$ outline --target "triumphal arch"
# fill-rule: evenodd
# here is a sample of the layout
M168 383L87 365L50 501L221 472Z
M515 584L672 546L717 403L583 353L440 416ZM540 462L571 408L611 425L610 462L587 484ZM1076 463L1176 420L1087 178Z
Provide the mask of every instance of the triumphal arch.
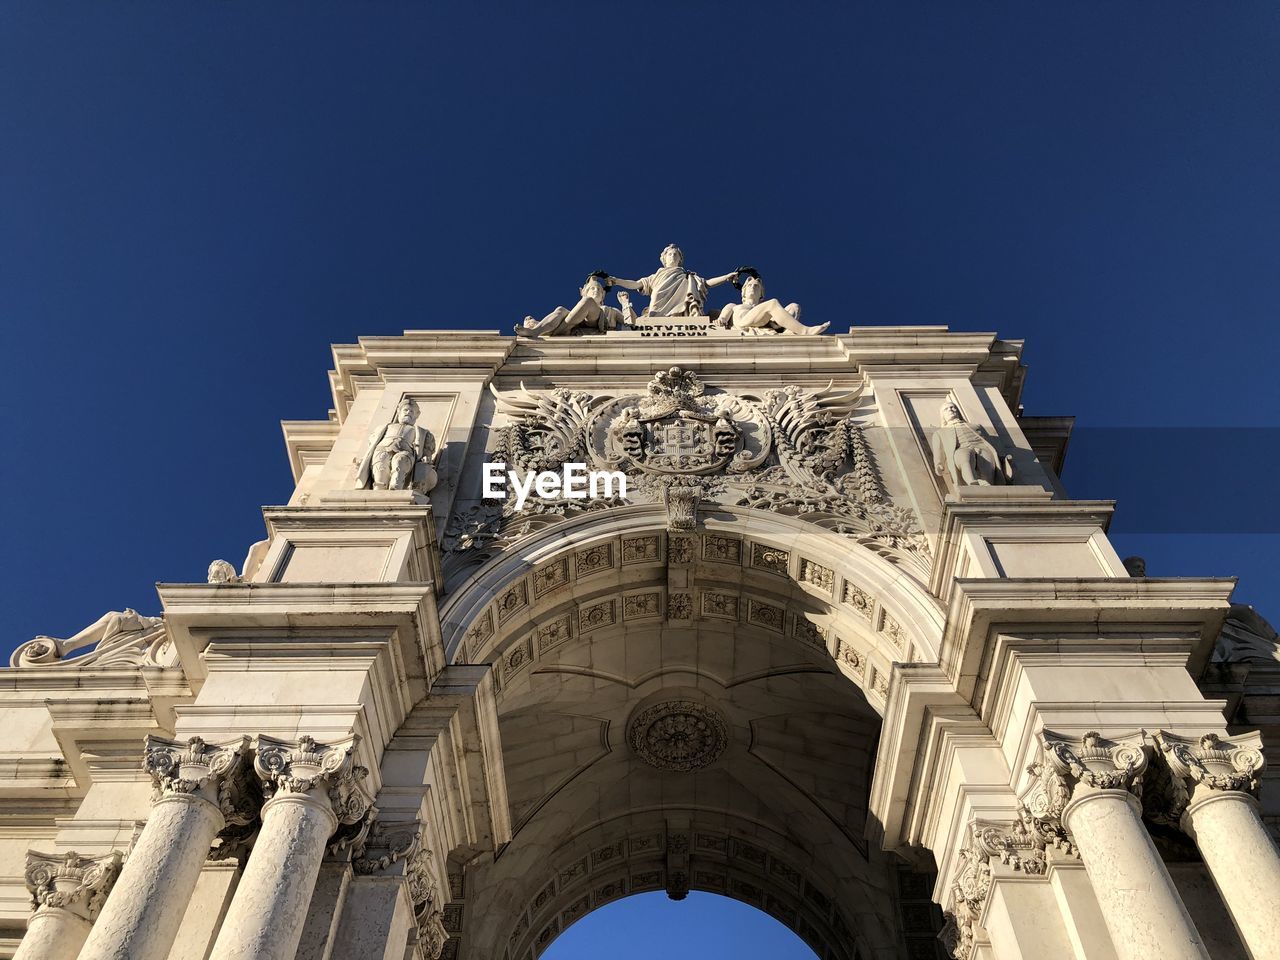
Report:
M207 582L159 584L159 616L112 611L73 637L27 639L1 677L6 751L0 763L0 955L32 960L535 960L572 923L597 907L636 893L708 891L754 904L796 931L822 960L951 958L1126 960L1280 957L1280 874L1263 756L1276 744L1277 636L1218 579L1155 579L1118 557L1106 534L1113 503L1070 499L1059 482L1071 421L1022 414L1020 342L933 326L831 328L766 295L759 272L744 266L704 279L671 246L652 275L633 280L596 272L564 304L507 332L420 330L334 347L329 418L282 425L297 488L287 504L264 507L265 535L240 566L213 561Z

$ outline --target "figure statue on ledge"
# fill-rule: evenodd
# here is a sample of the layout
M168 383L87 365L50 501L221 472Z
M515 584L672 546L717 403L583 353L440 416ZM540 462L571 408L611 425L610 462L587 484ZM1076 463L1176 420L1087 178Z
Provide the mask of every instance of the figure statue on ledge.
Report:
M740 286L742 302L728 304L719 313L718 321L724 327L755 332L789 333L805 335L819 335L828 328L829 323L811 327L800 322L800 306L795 302L784 307L777 299L764 300L764 286L757 272L753 268L745 267L738 270L733 281L735 286ZM739 278L745 275L747 280L740 283Z
M425 494L434 489L438 478L432 462L435 451L434 439L429 431L415 424L419 412L416 402L405 396L398 405L394 419L371 436L366 452L359 465L356 480L356 489L393 490L412 490Z
M708 289L733 280L737 275L737 271L710 279L705 279L684 267L684 258L681 250L673 244L666 246L660 257L662 267L652 275L634 281L610 276L607 282L624 288L637 291L651 300L643 315L651 317L696 316L704 315Z
M936 473L940 476L949 476L953 489L963 486L988 486L1013 479L1012 457L1007 455L1002 458L982 430L969 424L954 401L949 399L943 402L941 409L941 425L932 435L930 443Z
M129 607L122 611L110 611L69 638L62 639L41 635L19 647L11 657L11 667L57 662L75 651L94 646L100 651L128 641L163 625L163 617L145 617Z
M623 305L621 310L604 304L607 276L601 273L592 273L580 289L580 300L571 310L560 305L540 320L529 315L515 330L517 336L530 338L567 335L581 329L593 328L592 332L604 332L615 329L621 324L630 322L636 315L626 292L619 293L619 302Z

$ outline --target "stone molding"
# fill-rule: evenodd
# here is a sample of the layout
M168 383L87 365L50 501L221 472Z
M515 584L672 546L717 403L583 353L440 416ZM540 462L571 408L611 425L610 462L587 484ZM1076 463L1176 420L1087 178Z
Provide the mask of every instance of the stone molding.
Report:
M96 918L119 873L121 866L121 854L117 850L101 856L85 857L74 852L60 853L43 853L32 850L27 853L25 876L26 885L32 897L33 909L52 908L68 909L90 921Z
M268 800L290 796L314 796L318 793L327 798L334 815L341 824L355 824L365 816L372 802L359 786L368 774L367 768L354 764L354 751L359 739L355 736L333 744L323 744L306 734L293 741L259 735L254 768L263 785L263 792Z
M1260 734L1256 732L1225 738L1211 732L1198 738L1184 737L1165 731L1157 731L1153 736L1169 774L1163 795L1165 809L1161 812L1168 822L1177 823L1194 803L1225 793L1243 793L1257 800L1259 794L1261 774L1265 766Z

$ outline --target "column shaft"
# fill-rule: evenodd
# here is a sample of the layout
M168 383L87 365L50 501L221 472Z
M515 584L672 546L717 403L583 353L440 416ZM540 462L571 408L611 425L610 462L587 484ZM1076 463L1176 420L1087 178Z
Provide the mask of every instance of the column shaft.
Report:
M1182 822L1196 841L1216 885L1253 960L1280 960L1280 856L1257 811L1256 801L1245 792L1213 792L1189 805Z
M1211 960L1141 820L1139 801L1126 790L1081 787L1063 811L1063 823L1074 838L1091 881L1119 960Z
M264 805L262 827L209 960L294 960L327 843L338 822L326 798L316 790L305 793L280 793Z
M84 917L66 908L42 906L34 913L13 960L75 960L90 931L90 921Z
M224 825L224 818L217 806L196 794L177 794L162 797L152 805L150 816L80 954L78 960L166 960L216 834Z

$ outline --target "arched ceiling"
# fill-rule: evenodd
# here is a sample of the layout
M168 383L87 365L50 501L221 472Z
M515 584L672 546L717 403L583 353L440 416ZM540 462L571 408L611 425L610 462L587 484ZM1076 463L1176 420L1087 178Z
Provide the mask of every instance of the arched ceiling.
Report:
M647 889L704 890L744 899L782 919L825 957L896 956L903 944L893 889L896 864L867 842L868 796L892 663L933 657L937 618L927 602L878 556L853 562L821 541L722 530L678 532L613 527L556 539L477 576L470 596L455 595L446 611L447 644L453 663L491 663L512 840L494 854L471 862L462 957L532 960L572 921L604 902Z

